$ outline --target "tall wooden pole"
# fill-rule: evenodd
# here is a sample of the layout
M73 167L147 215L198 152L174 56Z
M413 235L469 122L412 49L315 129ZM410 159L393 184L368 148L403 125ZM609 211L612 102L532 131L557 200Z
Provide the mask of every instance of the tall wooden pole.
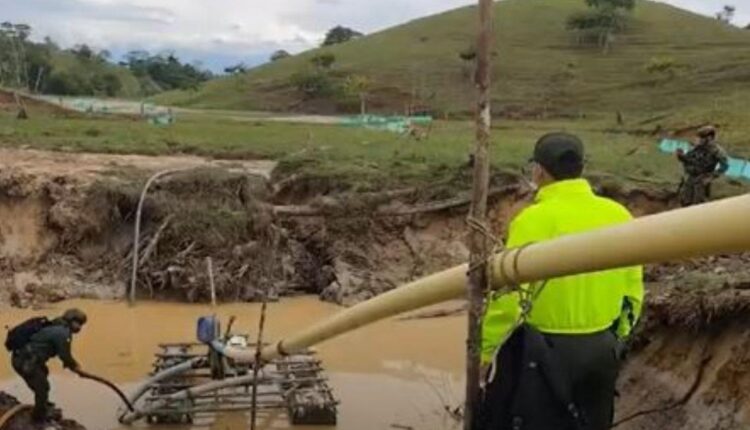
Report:
M489 178L489 152L491 113L490 98L490 64L493 34L492 28L493 0L479 0L479 30L477 46L477 65L475 79L477 90L476 143L474 153L473 191L470 215L472 220L482 223L486 221ZM468 294L469 306L467 351L466 358L466 398L464 420L464 430L476 430L476 419L480 401L480 369L481 323L483 312L483 301L487 283L486 259L488 251L488 238L479 230L472 228L470 235L470 267L474 269L469 274Z

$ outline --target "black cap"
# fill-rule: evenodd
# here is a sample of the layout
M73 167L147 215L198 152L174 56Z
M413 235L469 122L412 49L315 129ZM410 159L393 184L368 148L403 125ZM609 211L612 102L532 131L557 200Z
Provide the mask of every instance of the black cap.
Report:
M87 320L87 316L84 312L79 309L73 308L74 309L69 309L64 312L62 319L70 323L77 322L82 325L86 324Z
M566 133L550 133L542 137L537 141L531 161L535 162L542 166L545 170L557 180L577 178L581 176L583 170L584 152L584 147L582 141L576 136Z

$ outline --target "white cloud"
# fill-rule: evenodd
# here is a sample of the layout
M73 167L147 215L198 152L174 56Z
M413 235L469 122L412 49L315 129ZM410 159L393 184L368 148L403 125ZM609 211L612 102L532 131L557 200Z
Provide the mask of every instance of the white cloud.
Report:
M2 19L31 24L38 38L48 35L65 46L84 43L118 52L134 49L144 49L155 51L170 49L185 53L212 64L219 59L262 59L272 50L283 48L294 52L307 49L319 43L327 29L340 24L365 32L372 32L422 16L473 3L473 0L349 0L0 0L0 8L3 12ZM737 22L750 22L750 0L663 0L669 3L705 14L713 14L728 2L737 6Z

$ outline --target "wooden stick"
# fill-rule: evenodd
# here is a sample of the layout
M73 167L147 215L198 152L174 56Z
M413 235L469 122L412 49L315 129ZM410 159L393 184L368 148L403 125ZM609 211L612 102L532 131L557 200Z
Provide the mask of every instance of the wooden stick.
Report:
M262 348L257 348L253 370L254 380L253 378L252 395L251 424L251 430L255 430L256 426L257 410L258 376L262 363L261 358ZM265 327L265 323L267 307L267 295L264 293L263 297L256 345L263 345L263 332Z
M171 221L174 215L168 215L157 230L149 243L145 249L143 255L140 259L138 266L139 268L144 266L144 265L148 260L155 249L157 245L161 235Z

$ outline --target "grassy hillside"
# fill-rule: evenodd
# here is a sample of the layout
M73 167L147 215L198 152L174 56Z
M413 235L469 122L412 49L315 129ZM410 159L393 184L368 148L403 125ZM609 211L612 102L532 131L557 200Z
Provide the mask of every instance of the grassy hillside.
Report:
M750 80L750 32L729 27L714 20L659 3L639 0L627 33L618 35L610 52L606 55L600 48L581 46L565 27L566 17L585 8L583 0L506 0L495 5L496 37L494 68L494 89L495 109L509 114L532 115L543 113L574 114L599 111L650 112L696 102L698 97L744 90ZM438 112L468 112L472 104L471 65L459 57L459 53L471 47L475 36L476 8L467 7L414 21L364 38L333 47L311 51L254 69L243 75L208 82L199 91L168 93L160 97L159 102L187 106L230 109L331 111L342 107L341 100L305 100L290 82L290 75L311 67L309 59L322 51L336 55L332 75L341 77L351 73L365 75L374 82L373 106L380 111L398 111L411 101L421 102ZM676 76L671 79L647 73L645 66L652 58L674 59ZM559 78L564 72L573 77Z

